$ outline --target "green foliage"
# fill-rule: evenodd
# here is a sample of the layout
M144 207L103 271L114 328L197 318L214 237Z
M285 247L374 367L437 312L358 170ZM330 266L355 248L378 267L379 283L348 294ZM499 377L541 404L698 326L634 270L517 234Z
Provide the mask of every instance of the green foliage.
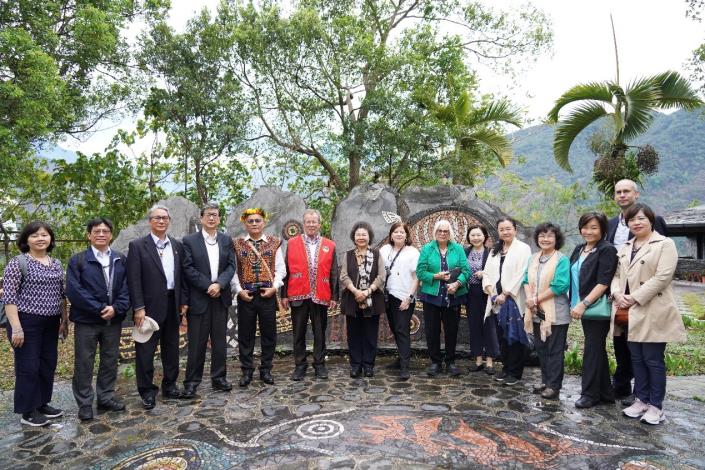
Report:
M682 298L689 311L691 315L699 320L705 320L705 303L700 295L692 293L684 294ZM687 316L683 316L685 322L686 317Z
M89 0L78 2L67 2L55 0L15 0L0 3L0 139L0 153L3 157L0 167L0 184L9 166L32 154L37 143L67 133L74 134L90 129L97 119L107 116L116 109L114 105L129 95L131 80L131 72L126 61L127 44L122 34L124 27L134 19L158 16L164 13L168 2L159 0L138 1L132 0Z
M613 149L622 147L648 130L654 119L653 112L659 109L681 108L691 110L701 106L702 102L693 90L687 80L674 71L669 71L660 74L635 80L624 88L620 84L610 81L598 83L579 84L569 90L556 100L554 107L548 113L549 122L558 124L555 130L554 147L554 157L561 168L572 171L569 161L569 150L576 138L584 129L604 116L609 116L612 120L609 141ZM558 118L560 111L569 104L578 104L562 119Z
M315 175L316 180L325 179L320 186L343 193L363 181L381 181L399 189L412 184L434 184L439 176L452 170L443 148L452 148L459 138L445 123L427 119L428 113L417 96L430 97L434 102L449 103L466 90L475 95L475 77L468 65L473 57L485 57L501 67L513 62L519 57L531 59L550 44L551 38L546 18L534 9L519 10L516 15L492 12L477 4L461 7L454 1L412 2L306 0L296 2L285 12L273 2L259 5L234 3L234 8L221 7L218 22L231 25L234 44L230 70L238 76L259 120L261 132L255 132L271 149L264 153L268 159L281 158L277 163L266 162L276 168L302 168L301 178ZM464 145L483 140L499 152L505 149L483 129L477 129L478 134ZM451 21L465 26L459 34L448 34L445 25ZM468 151L466 156L476 159L488 159L488 153ZM279 180L294 176L280 171Z
M577 375L581 375L583 365L582 352L577 342L574 341L569 349L565 352L564 361L564 367L566 372L570 374Z
M241 160L244 154L248 114L238 78L226 68L231 43L228 30L218 21L212 21L206 9L189 21L183 33L177 33L164 21L156 22L142 38L143 46L139 61L155 81L145 102L144 112L154 132L164 131L165 137L165 151L176 164L175 182L186 182L186 196L199 206L213 199L232 204L243 200L243 191L249 181L247 171Z

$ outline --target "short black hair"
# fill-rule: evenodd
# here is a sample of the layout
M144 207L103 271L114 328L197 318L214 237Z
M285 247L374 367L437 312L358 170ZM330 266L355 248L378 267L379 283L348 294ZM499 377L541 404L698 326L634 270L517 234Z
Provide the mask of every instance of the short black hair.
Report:
M220 205L214 202L207 202L207 203L203 205L200 209L200 217L203 217L204 213L208 210L213 209L217 210L220 217Z
M578 229L581 230L589 222L596 219L600 227L601 233L601 239L605 239L607 237L608 227L608 221L606 216L604 213L596 211L590 211L581 215L578 222Z
M649 220L651 224L652 232L654 229L656 216L653 210L647 205L643 203L635 203L628 209L624 215L624 220L626 224L637 215L641 211Z
M113 224L111 220L105 217L98 217L93 219L92 219L87 222L87 232L90 233L94 227L104 224L109 228L110 232L113 232Z
M47 252L51 252L55 246L55 236L53 230L46 222L40 221L34 221L24 226L17 240L17 246L22 253L27 253L30 251L28 241L29 236L41 229L45 229L49 233L51 240L47 248Z
M369 236L369 244L374 240L374 233L372 228L369 223L363 221L359 221L354 224L350 232L350 238L354 244L355 236L355 232L359 229L363 229L367 231Z
M478 229L483 233L484 237L484 241L483 243L487 241L489 238L489 233L487 229L484 225L480 224L473 224L475 225L470 225L467 229L466 235L466 239L468 243L471 243L469 237L471 231L475 229Z
M392 239L392 233L398 228L402 226L406 234L405 243L407 246L412 244L411 233L409 226L406 223L399 221L394 222L390 228L388 235L388 243L393 246L394 242Z
M538 246L538 238L541 233L553 232L556 240L555 247L556 250L560 250L564 245L565 237L559 225L551 222L545 222L540 224L535 228L533 236L534 243Z

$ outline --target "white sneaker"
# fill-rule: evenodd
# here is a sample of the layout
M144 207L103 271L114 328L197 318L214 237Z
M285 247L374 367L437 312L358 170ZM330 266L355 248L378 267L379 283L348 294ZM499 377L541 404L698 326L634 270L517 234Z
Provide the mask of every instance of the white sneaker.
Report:
M641 422L653 425L661 424L660 423L666 420L665 415L663 411L652 405L649 405L647 410L641 418Z
M633 404L627 408L623 409L623 414L628 417L633 418L639 418L643 416L651 406L645 403L636 398Z

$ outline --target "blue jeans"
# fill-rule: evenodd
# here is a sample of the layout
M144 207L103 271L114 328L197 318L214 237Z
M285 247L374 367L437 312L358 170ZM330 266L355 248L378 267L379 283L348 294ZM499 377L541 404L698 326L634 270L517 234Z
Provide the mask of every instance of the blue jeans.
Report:
M634 375L634 394L640 400L661 409L666 390L665 343L646 343L629 341L628 344L631 355L632 366Z

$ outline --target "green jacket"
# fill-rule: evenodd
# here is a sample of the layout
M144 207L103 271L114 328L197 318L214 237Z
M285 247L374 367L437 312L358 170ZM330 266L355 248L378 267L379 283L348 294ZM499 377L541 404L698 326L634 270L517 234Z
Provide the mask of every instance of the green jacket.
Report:
M423 246L420 254L416 270L417 277L421 283L421 292L426 294L435 296L439 294L440 284L440 280L433 279L433 275L441 271L440 251L437 242L434 240ZM463 248L461 244L449 241L447 255L448 271L458 267L462 269L458 279L460 286L454 295L459 296L467 293L467 281L473 276Z

